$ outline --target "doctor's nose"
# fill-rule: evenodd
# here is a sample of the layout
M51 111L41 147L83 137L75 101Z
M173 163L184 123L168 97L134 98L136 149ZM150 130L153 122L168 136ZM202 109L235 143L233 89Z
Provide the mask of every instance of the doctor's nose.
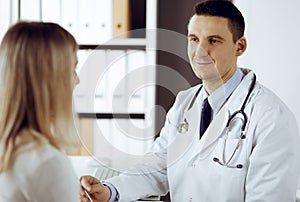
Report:
M204 44L198 44L196 50L196 56L201 57L203 57L208 56L208 52L207 49Z

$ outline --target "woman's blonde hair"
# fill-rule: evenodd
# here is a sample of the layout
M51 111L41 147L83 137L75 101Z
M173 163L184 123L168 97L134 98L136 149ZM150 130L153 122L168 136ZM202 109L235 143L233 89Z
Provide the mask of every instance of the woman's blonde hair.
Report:
M8 30L3 39L0 48L0 157L0 173L8 169L12 166L16 153L17 149L30 142L34 141L41 145L46 142L59 149L66 149L75 145L78 143L73 117L72 108L72 93L74 85L74 73L77 60L76 53L78 46L73 36L64 29L58 25L53 23L31 22L18 22Z

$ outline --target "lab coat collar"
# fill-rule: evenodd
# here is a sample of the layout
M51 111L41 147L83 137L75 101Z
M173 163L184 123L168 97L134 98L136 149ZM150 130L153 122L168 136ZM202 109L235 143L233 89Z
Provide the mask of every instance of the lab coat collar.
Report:
M244 75L241 69L237 67L234 73L230 79L226 81L223 85L218 88L213 92L212 92L208 98L208 100L213 110L214 114L214 116L218 113L221 108L228 99L234 90L237 88L241 81ZM203 92L205 91L200 91Z
M248 69L240 69L243 71L244 75L244 76L240 84L229 98L227 102L228 104L229 102L228 107L230 115L241 108L244 101L246 97L250 87L252 81L254 77L254 72Z

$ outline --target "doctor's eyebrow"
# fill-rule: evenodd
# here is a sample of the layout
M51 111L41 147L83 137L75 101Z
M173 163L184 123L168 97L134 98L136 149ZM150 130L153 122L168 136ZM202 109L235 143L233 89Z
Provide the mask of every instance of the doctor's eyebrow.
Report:
M206 37L209 39L217 39L223 41L225 41L225 39L219 35L213 35Z
M216 39L221 41L225 41L225 39L219 35L212 35L205 37L208 39ZM198 38L198 36L194 34L190 34L186 37L190 39L191 38Z
M194 34L190 34L186 37L189 39L198 39L198 37Z

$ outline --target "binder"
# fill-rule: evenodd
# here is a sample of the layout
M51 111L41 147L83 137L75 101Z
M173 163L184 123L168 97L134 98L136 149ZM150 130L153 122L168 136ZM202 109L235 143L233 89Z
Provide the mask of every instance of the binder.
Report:
M113 37L118 38L127 38L129 37L129 33L128 32L130 29L130 1L128 0L113 0Z
M147 71L146 60L145 51L141 50L133 50L128 52L128 74L127 78L128 86L126 94L129 96L128 102L129 100L128 107L130 113L144 113L146 105L146 99L145 97L147 89L149 85L148 85L146 77L147 75Z
M83 63L81 62L81 66L78 74L80 83L75 87L75 93L76 97L75 102L76 111L79 112L92 113L99 110L100 112L99 106L104 107L106 103L105 98L102 91L97 90L98 83L99 83L102 77L103 72L105 68L105 61L106 59L105 50L97 50L91 51L85 51L88 55ZM84 57L83 55L78 59L83 59ZM105 85L102 86L105 87ZM84 51L79 51L82 52Z
M78 26L78 22L79 15L78 8L78 0L64 0L62 1L61 2L61 8L62 12L61 21L61 25L72 34L75 38L78 43L79 24Z
M95 32L95 36L98 37L98 40L101 44L106 42L113 38L113 4L111 0L101 0L100 3L101 7L100 5L99 11L94 12L95 16L94 15L94 19L99 19L99 21L97 25L98 27L97 32Z
M60 0L42 0L41 3L42 14L42 18L41 20L45 22L52 22L60 24L61 22L61 9Z
M40 11L40 0L20 0L20 18L21 20L32 21L39 21L41 20Z
M93 41L92 37L91 39L93 23L92 14L94 11L93 7L95 6L91 5L92 0L78 0L78 17L79 15L78 22L78 39L77 39L79 44L90 44L91 41Z
M86 67L86 61L88 57L89 51L85 50L79 50L77 54L78 56L78 62L79 60L77 67L78 69L76 70L79 80L79 84L76 85L74 91L74 106L75 110L77 113L82 112L86 112L88 104L87 100L88 96L88 79L89 73Z
M136 30L132 32L131 33L131 38L145 38L146 18L146 0L130 0L130 10L131 15L130 24L131 30Z
M101 44L105 42L110 39L111 39L112 35L112 2L107 0L79 0L79 33L78 40L80 44Z
M89 73L88 84L89 90L88 88L89 97L91 105L92 111L97 112L101 112L101 108L105 108L107 107L107 103L105 99L106 97L104 88L107 86L106 82L108 82L104 79L103 81L103 75L105 70L106 64L106 51L104 50L94 49L88 58L88 71ZM99 91L99 87L101 87L100 89Z
M0 23L1 21L0 28L0 41L2 41L2 39L5 34L7 30L10 26L10 11L13 10L10 5L10 2L8 1L0 1Z
M124 78L127 71L126 68L127 68L126 63L126 55L124 50L108 50L107 53L107 58L106 56L107 61L105 75L108 81L108 83L106 95L107 95L106 102L108 102L108 109L107 107L108 112L117 113L126 113L127 111L126 107L124 103L124 99L126 95L125 89L126 89L125 83L121 81Z
M80 136L83 147L80 147L80 155L90 155L94 153L94 122L96 122L92 119L81 118L79 121L80 125Z

